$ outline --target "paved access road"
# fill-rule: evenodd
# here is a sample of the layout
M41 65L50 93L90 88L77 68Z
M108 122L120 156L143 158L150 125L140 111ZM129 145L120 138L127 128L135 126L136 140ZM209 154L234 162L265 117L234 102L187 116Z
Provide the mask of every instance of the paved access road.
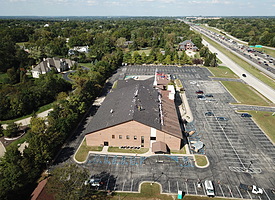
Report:
M204 188L197 188L198 179L203 180L208 179L213 181L217 196L252 199L264 199L268 200L275 199L275 194L271 193L271 188L275 188L275 150L274 146L257 126L251 118L242 118L239 114L235 112L236 107L229 104L236 101L220 83L209 77L213 75L205 68L193 67L157 66L159 72L168 73L181 80L186 90L186 95L194 117L194 121L189 126L197 131L195 137L189 140L200 140L206 145L203 152L207 155L210 162L210 166L204 169L196 168L192 157L186 156L181 157L168 155L166 156L157 156L145 157L141 155L137 156L129 156L99 155L91 154L86 162L79 165L90 170L90 176L95 175L101 177L104 183L100 189L106 189L118 191L138 191L139 184L143 181L149 181L161 183L164 193L177 193L178 189L183 190L186 194L205 195ZM121 79L125 76L138 75L154 75L156 66L128 66L121 68L112 80ZM81 128L77 134L71 141L61 154L57 162L74 162L71 155L82 140L78 138L84 138ZM249 192L238 190L239 182L249 184L255 184L264 189L264 194L260 196L256 196ZM197 97L196 90L203 90L204 92L213 94L212 99L200 100ZM204 113L211 110L215 116L205 116ZM216 117L227 117L228 121L218 121ZM273 112L274 108L268 108Z

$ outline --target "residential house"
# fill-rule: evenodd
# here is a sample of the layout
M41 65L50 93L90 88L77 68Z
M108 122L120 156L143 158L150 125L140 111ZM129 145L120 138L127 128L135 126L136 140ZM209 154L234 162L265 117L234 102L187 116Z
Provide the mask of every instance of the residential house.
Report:
M33 78L39 78L40 73L41 74L45 74L49 72L49 71L56 70L57 72L61 72L65 71L69 69L74 65L76 64L76 62L69 59L59 58L56 57L52 58L44 58L42 62L41 62L31 70Z
M193 51L197 51L198 49L195 45L191 40L186 40L181 43L179 43L179 45L178 49L182 51L182 50L186 51L187 50Z

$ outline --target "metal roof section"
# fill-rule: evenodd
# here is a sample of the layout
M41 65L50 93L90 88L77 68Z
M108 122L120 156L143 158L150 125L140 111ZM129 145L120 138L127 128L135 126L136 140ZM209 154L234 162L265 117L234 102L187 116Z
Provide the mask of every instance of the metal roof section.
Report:
M178 117L175 108L174 100L169 100L169 91L157 89L153 87L154 77L146 80L137 80L131 79L118 81L116 89L109 93L94 117L90 123L86 128L85 133L87 134L107 128L133 120L153 128L160 130L182 139L182 134L179 123Z

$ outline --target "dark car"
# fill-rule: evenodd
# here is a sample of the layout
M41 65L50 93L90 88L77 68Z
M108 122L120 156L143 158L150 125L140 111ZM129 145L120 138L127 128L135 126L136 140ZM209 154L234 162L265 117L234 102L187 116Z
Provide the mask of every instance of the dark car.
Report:
M201 90L199 90L195 92L197 93L195 94L203 94L205 93Z
M206 94L205 97L213 97L213 94Z
M246 74L242 74L243 77L246 77Z
M206 112L205 115L206 116L214 116L214 113L209 111L210 112Z
M197 98L205 98L205 96L203 95L197 95Z
M216 119L219 121L227 121L228 119L224 117L217 117Z
M253 116L247 113L243 113L242 112L241 117L251 117Z

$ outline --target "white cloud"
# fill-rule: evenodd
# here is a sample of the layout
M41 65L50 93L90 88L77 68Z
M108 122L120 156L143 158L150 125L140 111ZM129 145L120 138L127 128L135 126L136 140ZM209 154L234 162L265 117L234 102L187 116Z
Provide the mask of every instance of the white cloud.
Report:
M187 3L194 4L230 4L233 2L227 1L213 0L209 1L190 1Z
M93 6L98 4L99 3L95 0L88 0L87 3L89 6Z

